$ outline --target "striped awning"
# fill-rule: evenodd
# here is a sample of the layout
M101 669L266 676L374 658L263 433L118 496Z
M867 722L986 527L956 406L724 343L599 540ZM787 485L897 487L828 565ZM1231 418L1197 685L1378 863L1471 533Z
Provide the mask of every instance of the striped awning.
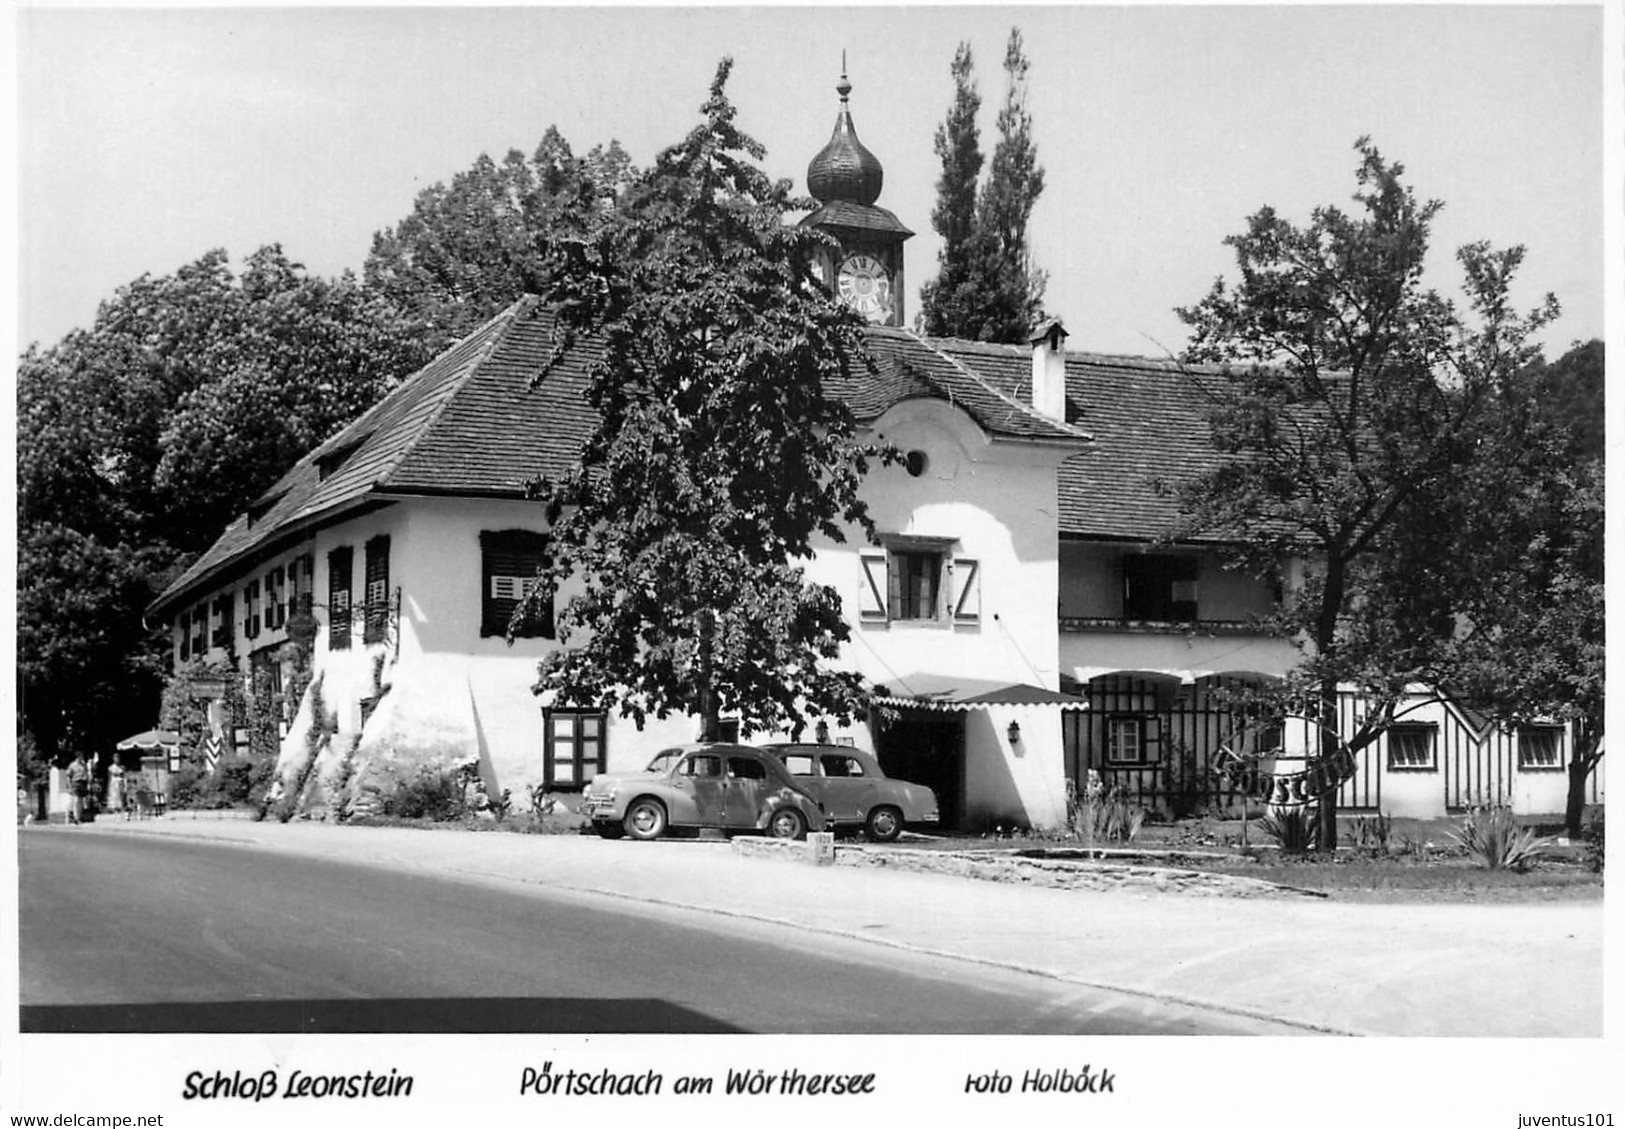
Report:
M1051 705L1061 708L1084 708L1088 703L1081 697L1029 684L970 678L957 678L932 674L912 674L879 686L873 700L874 704L893 708L922 709L946 712L967 711L993 705Z
M179 734L173 731L157 730L149 730L124 739L115 746L118 751L138 751L149 752L175 747L179 742Z

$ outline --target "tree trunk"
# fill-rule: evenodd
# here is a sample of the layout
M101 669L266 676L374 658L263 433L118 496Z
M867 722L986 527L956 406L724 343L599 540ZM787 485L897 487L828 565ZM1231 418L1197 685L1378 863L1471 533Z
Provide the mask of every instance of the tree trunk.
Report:
M700 637L699 646L699 710L702 723L700 741L713 742L720 740L720 723L719 708L714 686L713 654L715 630L715 613L710 609L703 609L699 616Z
M1335 644L1337 620L1345 597L1344 561L1334 555L1328 561L1327 572L1316 629L1317 658L1323 663ZM1338 681L1334 674L1326 674L1321 679L1318 690L1317 717L1320 727L1320 756L1323 763L1336 754L1340 741L1338 709ZM1319 797L1316 848L1327 851L1334 850L1337 842L1337 788L1332 788Z
M1568 784L1565 814L1565 832L1571 840L1580 838L1583 834L1583 813L1586 801L1587 783L1600 758L1598 754L1599 737L1580 738L1577 733L1576 747L1570 761L1568 772Z

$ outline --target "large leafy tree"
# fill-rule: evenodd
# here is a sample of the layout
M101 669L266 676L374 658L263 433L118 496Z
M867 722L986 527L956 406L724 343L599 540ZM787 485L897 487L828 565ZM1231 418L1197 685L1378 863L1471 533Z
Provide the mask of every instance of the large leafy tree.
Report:
M932 225L944 238L938 277L922 289L922 321L928 333L1002 342L1021 342L1042 318L1046 274L1034 266L1026 232L1031 214L1044 186L1044 171L1039 164L1027 98L1028 63L1019 29L1012 28L1005 52L1006 95L997 117L998 136L986 179L976 188L982 161L975 118L981 102L974 83L970 45L961 43L951 67L956 96L936 136L936 151L943 164Z
M421 324L420 334L435 351L458 339L540 283L543 236L568 228L580 235L591 218L610 209L635 174L629 158L615 141L578 158L557 130L550 126L529 158L515 148L499 163L482 154L472 167L422 191L408 217L376 234L363 271L369 289Z
M1429 676L1501 725L1556 718L1573 724L1565 818L1569 834L1580 835L1589 778L1602 758L1606 683L1602 408L1603 342L1580 344L1555 363L1534 365L1500 390L1498 409L1473 436L1482 457L1477 473L1460 484L1444 557L1449 593L1440 603L1452 610L1454 621Z
M48 348L29 348L18 370L19 594L20 723L44 758L104 748L110 740L152 724L164 639L143 625L142 610L175 573L301 454L377 399L395 378L426 357L401 320L347 277L332 281L310 276L272 245L256 252L234 273L224 251L212 251L168 276L138 278L101 305L94 323Z
M1209 400L1212 435L1224 462L1182 486L1186 531L1233 540L1239 561L1265 573L1292 556L1308 561L1302 584L1281 606L1276 626L1301 642L1304 655L1284 688L1284 698L1304 698L1321 717L1334 718L1339 684L1354 684L1371 704L1351 745L1367 744L1391 722L1409 684L1431 669L1452 628L1454 580L1440 551L1463 488L1485 468L1484 452L1474 438L1495 414L1501 391L1538 356L1532 336L1557 314L1554 298L1525 314L1514 311L1508 292L1524 251L1471 243L1458 251L1468 311L1423 284L1423 265L1438 201L1420 201L1368 139L1360 139L1354 212L1324 205L1301 228L1264 207L1228 243L1236 252L1240 278L1233 288L1220 279L1198 305L1179 311L1193 332L1184 358L1219 367L1194 377ZM1330 795L1320 804L1320 842L1335 842L1335 801Z
M634 182L622 207L582 237L554 240L545 296L557 305L562 349L584 338L596 342L586 395L598 418L573 474L538 486L552 513L552 576L583 585L558 616L564 646L542 664L536 690L560 703L613 709L638 721L675 712L699 715L705 736L716 736L720 713L737 713L746 732L800 727L810 715L851 716L865 705L859 676L829 668L848 632L836 591L807 582L802 567L818 534L842 541L845 523L873 530L857 491L867 463L847 408L825 393L864 356L857 318L827 299L811 273L812 253L827 237L784 222L786 212L811 206L757 168L764 149L739 129L724 89L732 61L721 62L698 126Z

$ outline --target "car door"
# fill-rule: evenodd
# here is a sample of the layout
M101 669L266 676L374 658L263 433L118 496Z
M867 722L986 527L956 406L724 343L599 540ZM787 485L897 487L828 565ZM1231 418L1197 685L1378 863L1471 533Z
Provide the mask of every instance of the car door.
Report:
M861 822L866 818L873 801L875 786L874 780L865 771L862 763L855 758L842 753L825 752L818 755L826 808L832 818L844 823Z
M726 819L726 793L724 785L722 757L718 753L696 752L686 757L673 777L674 791L692 802L692 810L680 813L676 804L671 805L670 818L675 823L708 826L724 826Z
M726 824L729 828L749 829L757 826L759 815L772 792L777 791L777 786L770 778L766 765L757 758L732 754L726 758L726 774L723 784L725 798Z

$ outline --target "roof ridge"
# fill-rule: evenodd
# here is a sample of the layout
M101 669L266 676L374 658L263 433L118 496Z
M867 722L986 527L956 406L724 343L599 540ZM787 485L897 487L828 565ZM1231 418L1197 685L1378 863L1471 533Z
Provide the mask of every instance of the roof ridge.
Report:
M967 366L944 350L935 347L921 335L911 330L905 330L911 337L998 400L1006 404L1014 411L1029 419L1059 428L1077 438L1092 440L1093 436L1063 420L1057 421L1016 399L982 378Z

